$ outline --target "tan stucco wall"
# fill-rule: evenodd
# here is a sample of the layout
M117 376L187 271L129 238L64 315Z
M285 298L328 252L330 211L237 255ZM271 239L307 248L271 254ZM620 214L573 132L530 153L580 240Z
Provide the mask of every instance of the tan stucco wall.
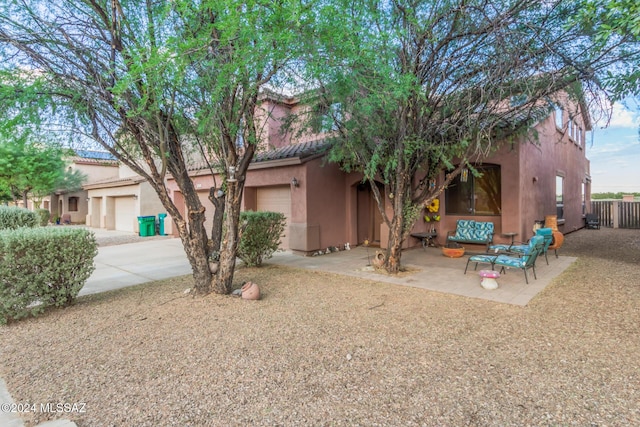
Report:
M91 227L111 229L115 229L116 225L115 220L115 199L125 197L134 199L134 213L131 219L134 225L134 231L139 232L137 220L137 216L157 216L159 212L164 214L165 210L159 198L148 182L144 182L127 185L90 189L86 192L89 198L89 209L85 216L85 224ZM165 221L165 232L171 233L171 225L169 221Z
M112 165L89 164L81 163L75 163L71 165L72 168L80 171L87 176L86 184L117 177L118 175L118 166L116 165L110 166Z

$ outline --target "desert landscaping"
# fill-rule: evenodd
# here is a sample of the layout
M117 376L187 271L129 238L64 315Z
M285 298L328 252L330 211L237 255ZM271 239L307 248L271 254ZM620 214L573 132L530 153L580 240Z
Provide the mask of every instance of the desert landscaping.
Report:
M258 301L215 295L195 299L185 294L192 278L187 276L79 298L75 306L1 327L0 373L16 402L57 402L85 404L83 413L24 413L25 424L33 425L48 418L65 417L81 426L213 426L280 425L453 426L592 425L623 426L640 425L640 230L603 229L583 230L568 234L560 254L578 257L577 261L525 307L504 304L326 273L315 273L268 264L258 269L240 268L235 281L259 279L264 297Z

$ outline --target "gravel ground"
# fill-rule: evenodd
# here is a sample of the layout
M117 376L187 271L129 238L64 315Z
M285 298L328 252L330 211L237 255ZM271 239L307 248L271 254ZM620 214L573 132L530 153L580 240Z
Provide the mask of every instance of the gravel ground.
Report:
M525 308L339 276L277 267L238 270L237 281L252 280L260 284L265 298L256 302L215 295L195 299L182 293L192 285L189 276L81 298L75 306L0 328L0 373L17 403L86 403L85 413L25 413L27 425L55 417L67 417L82 426L523 426L640 426L640 230L580 230L567 236L562 253L580 258Z

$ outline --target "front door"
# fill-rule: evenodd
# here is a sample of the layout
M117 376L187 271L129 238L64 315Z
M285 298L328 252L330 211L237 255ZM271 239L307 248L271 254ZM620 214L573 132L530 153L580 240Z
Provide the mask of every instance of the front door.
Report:
M383 219L370 186L368 183L361 184L357 184L357 234L358 244L363 244L365 240L368 240L370 245L376 246L380 246L380 230ZM378 189L384 202L384 188L382 184L377 183Z

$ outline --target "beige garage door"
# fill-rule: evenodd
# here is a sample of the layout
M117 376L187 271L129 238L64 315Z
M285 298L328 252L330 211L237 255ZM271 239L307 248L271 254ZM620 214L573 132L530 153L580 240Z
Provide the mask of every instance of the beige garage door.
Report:
M283 249L288 249L289 247L288 241L289 225L291 214L291 201L290 186L280 186L274 187L259 188L257 191L257 211L266 211L279 212L285 215L287 222L284 233L285 234L281 239L281 243L280 247Z
M134 225L137 220L137 216L135 214L135 200L130 196L126 197L121 197L115 198L115 230L124 231L135 232Z

